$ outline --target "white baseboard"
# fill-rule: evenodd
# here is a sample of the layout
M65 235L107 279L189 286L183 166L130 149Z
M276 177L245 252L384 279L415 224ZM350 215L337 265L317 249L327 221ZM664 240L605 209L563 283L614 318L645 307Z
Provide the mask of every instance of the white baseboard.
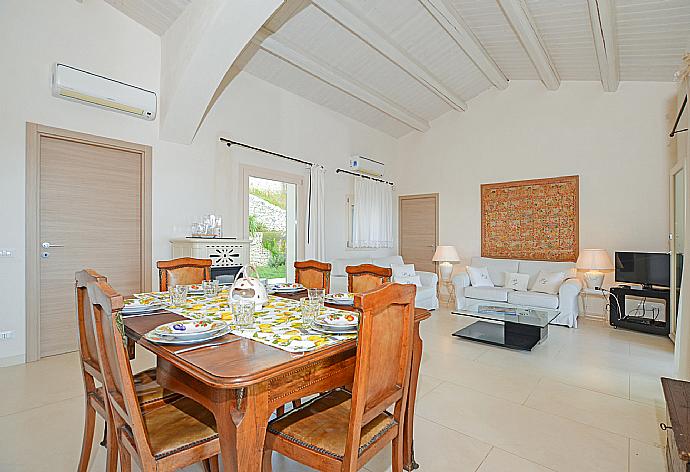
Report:
M24 364L26 359L24 354L19 355L0 358L0 367L7 367L17 365Z

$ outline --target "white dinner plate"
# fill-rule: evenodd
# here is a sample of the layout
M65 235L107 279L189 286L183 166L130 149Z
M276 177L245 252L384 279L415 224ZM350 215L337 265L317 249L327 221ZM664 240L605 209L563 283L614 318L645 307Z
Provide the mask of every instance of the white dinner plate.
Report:
M340 312L336 313L327 313L316 317L316 322L321 325L331 327L340 328L357 327L358 323L358 316L354 313L349 313Z
M191 340L195 340L205 338L227 328L227 323L220 320L211 321L197 320L180 320L182 321L171 322L157 327L151 332L160 337Z
M325 296L325 301L329 303L341 305L354 305L354 294L348 293L335 293L333 294L329 294Z
M298 284L277 284L271 287L274 292L281 293L288 293L301 291L305 289L304 285Z
M231 333L230 327L226 326L225 328L203 338L197 339L184 339L166 336L161 336L154 333L153 330L145 334L144 338L152 342L162 344L182 345L191 344L196 344L212 340L226 335Z

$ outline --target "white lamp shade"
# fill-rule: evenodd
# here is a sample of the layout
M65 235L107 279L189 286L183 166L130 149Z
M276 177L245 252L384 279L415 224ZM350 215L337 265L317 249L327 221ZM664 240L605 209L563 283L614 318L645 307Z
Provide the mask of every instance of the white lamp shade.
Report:
M460 259L456 249L454 246L437 246L436 250L432 259L432 261L437 262L456 262L460 261Z
M606 250L602 249L584 249L578 259L576 265L577 269L596 271L609 271L614 269L612 262Z

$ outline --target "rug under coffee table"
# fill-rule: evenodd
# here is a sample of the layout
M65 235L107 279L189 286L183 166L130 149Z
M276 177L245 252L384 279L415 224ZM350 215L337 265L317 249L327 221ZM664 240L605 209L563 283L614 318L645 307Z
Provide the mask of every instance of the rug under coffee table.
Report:
M452 312L453 314L472 317L479 320L454 333L453 336L489 344L520 350L530 350L537 344L546 340L548 336L548 325L561 313L557 310L524 307L503 303L485 301L480 303L471 303L460 309Z

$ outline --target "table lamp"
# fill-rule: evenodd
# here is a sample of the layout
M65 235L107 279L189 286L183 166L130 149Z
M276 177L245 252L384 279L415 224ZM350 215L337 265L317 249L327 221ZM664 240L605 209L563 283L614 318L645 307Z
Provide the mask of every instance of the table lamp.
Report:
M454 246L437 246L437 247L432 259L433 262L439 262L439 270L442 281L448 281L452 274L453 268L452 263L461 261Z
M610 271L614 269L612 262L606 250L602 249L584 249L577 260L576 267L579 270L586 270L584 276L588 289L601 288L604 278L604 271Z

